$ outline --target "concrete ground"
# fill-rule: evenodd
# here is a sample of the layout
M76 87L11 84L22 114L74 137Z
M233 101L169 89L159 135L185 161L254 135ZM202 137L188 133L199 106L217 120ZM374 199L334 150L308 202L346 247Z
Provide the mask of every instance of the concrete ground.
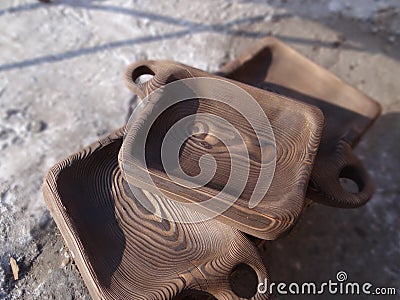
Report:
M160 1L128 0L55 0L51 5L31 0L2 0L0 6L0 149L0 299L91 299L47 210L40 191L41 181L47 169L59 160L124 124L131 97L122 79L126 65L140 59L172 59L209 71L216 71L225 62L239 55L258 38L268 35L276 36L380 102L384 113L357 148L357 152L371 172L378 190L369 204L359 209L343 210L330 208L315 204L307 212L291 234L279 240L265 243L262 253L274 282L322 282L335 278L338 271L345 271L352 282L372 282L376 287L397 287L397 296L374 296L373 299L399 299L400 289L400 65L400 2L396 0L323 0L279 1L245 0ZM19 280L14 281L9 264L10 255L15 258L20 269ZM312 297L275 295L276 299L313 299ZM341 299L346 297L323 295L314 299ZM349 299L366 299L360 296L348 296Z

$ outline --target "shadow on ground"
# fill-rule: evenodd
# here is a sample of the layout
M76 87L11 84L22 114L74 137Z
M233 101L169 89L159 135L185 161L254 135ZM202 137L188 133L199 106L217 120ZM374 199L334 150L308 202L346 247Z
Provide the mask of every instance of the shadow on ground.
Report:
M208 32L245 38L259 38L269 35L258 30L244 29L265 22L266 16L261 14L254 16L241 18L231 21L212 24L207 24L180 18L139 10L104 4L99 1L77 1L64 0L50 4L46 4L50 7L57 5L70 6L74 8L108 12L111 16L115 14L129 15L133 18L143 18L155 22L179 26L178 30L159 35L144 35L140 37L115 41L86 48L71 50L59 54L39 55L35 58L0 65L0 72L15 69L19 69L48 63L52 63L100 52L116 48L171 39L181 38L187 35ZM343 49L352 49L357 51L373 53L382 53L399 60L398 42L390 47L383 47L379 46L387 43L387 32L372 36L363 23L357 20L334 14L332 18L321 18L315 21L337 32L340 40L328 42L292 36L278 35L276 36L287 43L310 45L321 47L336 47L340 45ZM42 9L44 4L39 2L22 5L7 9L0 10L0 16L8 12L30 12L38 9ZM291 10L291 5L284 6L288 13L274 16L276 20L297 16L304 18L309 18L309 14L301 13L295 10ZM276 5L280 9L283 5ZM264 5L262 2L256 5ZM339 17L341 21L337 22Z

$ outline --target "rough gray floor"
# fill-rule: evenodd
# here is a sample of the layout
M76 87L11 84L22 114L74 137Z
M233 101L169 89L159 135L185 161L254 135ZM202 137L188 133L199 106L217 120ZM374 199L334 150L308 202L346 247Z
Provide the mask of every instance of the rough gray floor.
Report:
M90 299L74 265L68 262L68 253L43 201L40 191L42 177L51 165L106 133L123 125L129 105L130 94L123 84L122 75L127 64L142 58L172 59L210 71L217 71L220 65L243 51L258 38L272 33L380 102L383 107L383 115L357 148L357 152L371 171L377 186L377 191L372 201L364 207L356 210L339 210L316 205L309 209L292 233L278 241L266 243L262 252L274 281L320 282L333 279L339 270L347 271L350 280L361 282L368 281L377 286L400 288L400 80L400 2L396 0L335 0L271 1L251 0L225 1L221 0L183 1L117 1L59 0L49 5L31 0L2 0L0 6L0 299ZM20 267L20 280L14 282L9 265L10 255L16 259ZM275 296L279 299L306 299L298 296ZM339 296L325 296L317 299L335 299ZM381 299L397 299L388 296Z

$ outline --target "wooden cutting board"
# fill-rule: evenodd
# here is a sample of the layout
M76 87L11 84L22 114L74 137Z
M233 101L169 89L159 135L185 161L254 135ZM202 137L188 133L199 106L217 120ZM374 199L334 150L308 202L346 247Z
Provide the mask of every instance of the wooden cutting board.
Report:
M129 123L120 157L120 164L126 173L127 181L138 187L157 193L157 191L178 203L191 203L202 204L211 198L214 206L205 208L201 205L195 206L205 214L211 214L224 205L226 200L236 192L236 185L229 186L228 193L220 194L229 181L231 172L241 172L241 167L231 169L230 157L239 157L240 162L249 163L249 171L248 176L239 177L245 186L236 200L226 211L217 215L217 220L254 236L265 239L274 239L291 228L298 218L305 204L305 195L315 156L318 148L323 126L323 117L320 110L312 106L291 100L276 94L214 75L179 63L167 61L142 61L129 66L126 76L128 87L144 100ZM212 156L217 166L213 177L203 186L192 188L178 182L165 171L161 158L162 145L165 137L175 123L189 116L199 116L203 114L216 116L227 122L240 133L243 143L234 144L230 149L220 141L231 133L223 123L212 119L201 122L193 121L192 128L202 127L201 134L192 134L178 150L180 166L185 174L195 177L203 170L213 169L212 160L202 161L203 165L199 166L200 158L204 155ZM176 93L169 91L166 84L188 79L206 78L211 82L201 87L206 94L222 82L231 86L213 92L219 96L228 98L234 102L241 96L239 89L251 96L253 100L240 100L240 109L233 108L225 103L200 97L178 103L160 112L161 107ZM255 208L249 205L263 166L260 153L268 157L273 151L275 155L275 168L269 188ZM138 143L146 138L146 147L142 158L140 153L135 153ZM138 79L147 73L155 77L144 83L138 83ZM264 135L260 137L250 123L258 122ZM154 91L161 91L157 99L143 99ZM273 144L267 122L260 118L264 113L267 117L272 129ZM243 144L247 150L248 158L238 148ZM179 90L193 90L192 86L181 86ZM145 180L149 174L153 183ZM252 101L256 102L259 107L255 108ZM267 186L267 181L260 183ZM150 128L148 132L143 128Z
M365 167L355 154L352 149L380 114L381 110L380 106L377 102L343 81L325 69L312 62L282 42L270 36L262 40L251 48L248 52L223 67L220 75L289 97L303 103L314 105L321 109L325 118L325 124L320 145L312 173L307 195L312 200L328 205L338 207L358 207L370 199L374 190L372 181ZM351 189L344 189L340 182L343 179L351 179L356 185Z
M138 203L123 178L118 165L118 154L121 147L124 130L120 130L74 154L52 167L45 178L43 186L44 198L93 299L189 299L189 295L199 294L203 298L212 295L218 299L239 299L238 292L243 296L252 296L248 292L255 292L258 282L264 282L267 272L254 245L239 231L214 220L193 224L180 224L157 218ZM242 269L254 276L246 281L252 285L246 289L237 289L237 273ZM250 299L268 299L269 295L257 293Z

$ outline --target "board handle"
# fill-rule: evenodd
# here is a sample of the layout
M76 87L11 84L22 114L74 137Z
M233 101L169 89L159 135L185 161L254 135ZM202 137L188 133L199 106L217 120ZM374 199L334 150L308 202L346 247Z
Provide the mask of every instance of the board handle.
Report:
M375 190L373 182L368 172L360 159L355 154L353 149L349 143L342 139L337 145L335 153L333 157L328 157L324 158L325 163L329 161L329 166L313 176L314 179L310 181L307 195L317 202L335 207L348 208L355 208L364 205L372 196Z
M152 91L156 88L160 86L158 79L160 71L159 68L161 67L154 61L139 61L128 66L125 73L125 82L128 88L134 93L139 96L139 98L143 99Z

